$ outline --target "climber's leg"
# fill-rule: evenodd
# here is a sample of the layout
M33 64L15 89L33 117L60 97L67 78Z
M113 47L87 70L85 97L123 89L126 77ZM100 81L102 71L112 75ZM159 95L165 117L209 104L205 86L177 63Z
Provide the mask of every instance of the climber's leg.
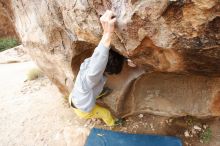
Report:
M98 105L94 105L96 106L92 109L92 111L88 113L86 112L84 112L78 109L74 109L75 112L79 117L87 119L92 118L98 118L103 120L106 124L106 125L110 126L114 126L115 120L112 115L110 111L107 109Z

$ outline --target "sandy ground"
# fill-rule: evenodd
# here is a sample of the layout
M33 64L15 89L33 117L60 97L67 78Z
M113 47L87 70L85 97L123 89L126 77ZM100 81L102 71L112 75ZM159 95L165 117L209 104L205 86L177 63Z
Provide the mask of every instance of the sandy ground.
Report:
M27 78L26 73L31 69L36 67L34 63L30 61L26 62L22 62L6 64L0 64L0 122L0 146L10 146L14 145L19 146L62 146L68 145L69 146L80 146L84 143L87 136L89 132L89 128L84 128L84 121L80 121L80 119L75 120L75 116L76 117L70 108L69 108L67 103L58 90L46 77L42 77L36 80L30 81L25 81Z
M32 81L27 81L27 72L31 69L37 67L34 63L22 55L18 55L15 50L7 50L9 51L0 53L0 122L0 146L56 146L83 146L91 128L95 126L96 127L131 133L145 133L166 135L170 135L179 137L183 140L184 146L220 146L220 119L216 118L201 120L191 117L175 118L171 118L156 116L145 114L136 115L126 118L124 126L112 127L107 127L99 120L87 120L79 119L68 105L66 99L62 97L57 88L44 76ZM211 128L211 140L207 143L202 143L200 136L205 127ZM198 130L194 128L196 126L202 129ZM189 136L186 135L186 130L189 134ZM15 62L12 58L16 58Z

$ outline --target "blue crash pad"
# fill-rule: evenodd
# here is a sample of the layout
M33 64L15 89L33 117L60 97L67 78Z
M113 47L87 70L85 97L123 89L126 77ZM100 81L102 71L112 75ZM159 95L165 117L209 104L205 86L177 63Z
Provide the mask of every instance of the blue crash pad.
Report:
M107 130L97 129L98 128L93 128L90 133L90 134L87 139L85 146L182 146L182 143L180 139L176 137L168 136L151 135L139 134L130 134L119 132L115 132Z

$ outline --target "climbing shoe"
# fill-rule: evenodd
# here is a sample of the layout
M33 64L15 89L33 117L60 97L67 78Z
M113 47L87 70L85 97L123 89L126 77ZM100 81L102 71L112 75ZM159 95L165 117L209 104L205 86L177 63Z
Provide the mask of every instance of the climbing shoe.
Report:
M115 120L115 124L113 125L118 126L123 126L125 122L124 119L120 118L119 118Z

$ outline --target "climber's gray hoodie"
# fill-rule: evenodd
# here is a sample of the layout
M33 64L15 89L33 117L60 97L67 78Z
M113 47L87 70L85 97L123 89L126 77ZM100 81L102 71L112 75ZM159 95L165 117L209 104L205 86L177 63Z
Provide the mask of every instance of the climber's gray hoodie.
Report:
M96 96L98 96L102 90L106 80L106 78L103 74L105 70L108 60L109 50L110 49L105 47L102 43L98 43L100 44L95 48L94 52L90 58L85 59L83 63L81 64L80 69L75 81L74 87L70 95L71 96L70 98L75 106L77 108L85 112L90 112L93 108L95 105L96 100Z

